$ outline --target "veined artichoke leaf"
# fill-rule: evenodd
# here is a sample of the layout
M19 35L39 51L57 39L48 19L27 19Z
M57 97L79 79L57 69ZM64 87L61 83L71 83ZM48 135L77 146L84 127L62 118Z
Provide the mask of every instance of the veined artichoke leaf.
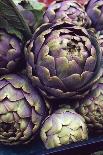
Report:
M21 40L23 36L24 38L25 36L25 40L27 40L31 38L32 34L29 27L28 26L19 12L16 6L12 0L0 0L0 28L2 28L6 30L6 31L10 33L10 32L14 34L20 38Z

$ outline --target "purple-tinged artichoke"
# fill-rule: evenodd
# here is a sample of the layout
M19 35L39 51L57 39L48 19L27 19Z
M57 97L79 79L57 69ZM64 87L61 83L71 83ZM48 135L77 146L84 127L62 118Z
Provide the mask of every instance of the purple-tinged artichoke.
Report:
M9 73L15 72L22 68L21 66L23 65L21 65L24 61L25 60L21 61L23 58L23 47L22 43L16 36L9 34L6 32L2 30L0 30L0 75L4 74Z
M44 16L44 23L53 23L57 22L66 21L75 25L82 26L87 26L91 25L91 21L88 16L83 7L75 1L54 1L48 8L45 13Z
M74 111L68 108L63 108L58 110L54 113L46 118L44 122L40 133L42 141L44 142L46 148L48 149L60 146L65 144L69 144L70 143L84 140L88 138L88 133L84 118L78 114Z
M27 63L27 70L29 78L32 80L33 85L37 86L42 93L47 97L52 99L63 98L82 98L86 95L88 94L89 90L95 82L99 79L101 75L101 71L100 66L101 55L98 44L94 36L89 34L85 28L71 25L68 23L64 22L62 23L58 23L52 26L52 24L45 24L38 28L33 37L27 44L27 46L25 47Z
M34 27L36 22L36 18L33 13L33 12L24 8L23 7L22 5L18 4L17 6L21 14L26 22L30 28L33 28Z
M90 130L90 131L99 132L103 132L103 78L100 78L99 82L96 84L93 90L89 96L87 98L80 102L81 104L80 108L79 106L79 111L81 115L85 118L87 125Z
M43 16L45 8L46 7L44 3L40 3L38 0L34 1L36 0L13 0L13 1L17 8L19 12L23 18L27 26L29 26L29 29L30 27L32 33L34 33L34 31L38 26L42 24Z
M103 30L103 0L90 0L87 6L86 11L92 22L92 24L95 28L97 31L102 30Z
M26 79L14 74L12 75L6 75L0 78L0 143L11 145L17 144L26 143L33 139L35 136L37 132L43 118L45 114L45 108L44 103L41 97L38 93L31 85Z

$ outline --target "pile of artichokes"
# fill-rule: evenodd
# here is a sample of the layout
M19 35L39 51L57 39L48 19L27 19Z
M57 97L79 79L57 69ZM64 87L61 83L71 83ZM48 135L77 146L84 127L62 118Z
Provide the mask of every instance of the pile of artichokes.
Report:
M0 24L0 143L8 145L23 144L31 141L35 141L35 137L39 134L46 148L53 148L74 142L86 140L91 136L91 131L103 134L103 63L103 0L90 0L83 6L75 0L56 0L47 7L41 3L25 0L16 0L18 1L9 0L5 5L5 0L1 0L0 3L0 21L3 20ZM8 13L5 12L5 8L7 5L9 9Z

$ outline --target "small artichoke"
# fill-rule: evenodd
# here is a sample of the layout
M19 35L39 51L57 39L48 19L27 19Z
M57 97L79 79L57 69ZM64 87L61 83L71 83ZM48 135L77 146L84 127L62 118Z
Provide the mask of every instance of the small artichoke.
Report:
M66 22L62 22L54 25L50 24L45 24L38 28L33 37L27 44L25 48L25 52L27 61L27 70L29 78L33 81L33 85L37 86L42 93L47 97L52 99L63 98L83 98L87 93L88 95L88 91L92 86L100 77L101 76L100 63L101 55L98 44L94 36L89 34L86 29L82 27L74 26L73 25Z
M19 10L24 19L30 28L33 28L36 22L36 19L32 11L25 9L22 5L18 4L17 7Z
M21 69L21 61L23 57L23 52L22 50L23 46L21 42L16 36L9 34L6 32L2 30L0 30L0 75L13 72L18 70Z
M14 75L6 75L0 78L0 143L11 145L17 144L26 143L33 139L36 134L38 129L45 114L45 108L44 103L41 97L36 90L32 88L31 84L25 79L20 76L16 75L12 74Z
M99 132L103 132L103 78L100 78L99 82L97 83L99 84L96 84L93 90L89 96L81 102L81 106L79 107L79 111L81 115L85 118L87 124L90 130L90 131Z
M65 144L69 144L70 143L79 141L84 140L88 138L88 133L84 118L75 112L75 111L68 108L63 108L58 110L50 116L47 117L44 122L40 133L42 141L44 142L46 148L48 149L60 146Z
M42 24L43 16L44 11L46 6L45 5L44 3L41 3L37 0L16 0L18 1L14 0L13 1L14 3L17 7L19 12L23 18L26 24L27 25L28 25L32 33L34 33L35 29L40 25Z
M86 11L91 20L93 25L97 31L102 30L103 30L103 0L90 0L87 6L87 7Z
M88 16L83 7L75 1L54 1L48 8L45 13L44 16L44 23L51 23L65 21L69 21L67 22L71 23L75 25L82 26L87 26L91 25L91 21Z

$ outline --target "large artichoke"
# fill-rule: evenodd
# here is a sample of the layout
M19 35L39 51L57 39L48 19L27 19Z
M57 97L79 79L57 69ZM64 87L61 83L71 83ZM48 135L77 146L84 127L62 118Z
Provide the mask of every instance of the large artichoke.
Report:
M103 0L90 0L88 5L87 6L87 10L86 8L87 13L91 20L93 25L96 29L97 30L103 30Z
M81 105L79 109L80 114L84 117L88 126L91 131L96 131L94 132L100 131L98 132L103 132L103 78L100 78L99 82L97 83L99 84L96 84L93 90L89 96L81 102Z
M83 97L88 93L88 89L101 77L100 64L101 54L99 49L98 44L94 36L89 34L86 29L82 28L83 27L74 26L68 23L64 22L61 23L58 23L52 26L52 24L45 24L37 29L32 39L28 42L26 47L25 47L27 63L27 69L29 78L31 79L34 85L38 87L41 92L46 96L50 98L79 98Z
M32 139L33 139L36 134L41 122L43 118L45 113L45 109L44 104L42 99L36 90L32 88L31 84L25 79L17 75L6 75L0 78L0 143L8 144L11 145L15 144L26 143Z
M47 149L56 147L60 146L64 144L68 144L70 143L79 141L87 139L88 137L87 127L86 126L85 121L82 116L81 116L74 111L70 109L66 108L63 108L58 110L50 116L47 117L43 124L40 135L41 135L41 138L45 145L45 146Z
M75 25L82 26L88 26L92 23L91 22L83 7L75 1L54 1L48 8L45 13L44 16L44 22L47 23L49 22L50 23L65 21L67 21Z
M22 50L23 46L21 42L16 36L9 34L6 32L2 30L0 30L0 75L7 73L15 72L23 67L21 67L21 65L23 61L24 63L24 60L22 60L23 58L23 52ZM21 63L21 59L22 61Z

